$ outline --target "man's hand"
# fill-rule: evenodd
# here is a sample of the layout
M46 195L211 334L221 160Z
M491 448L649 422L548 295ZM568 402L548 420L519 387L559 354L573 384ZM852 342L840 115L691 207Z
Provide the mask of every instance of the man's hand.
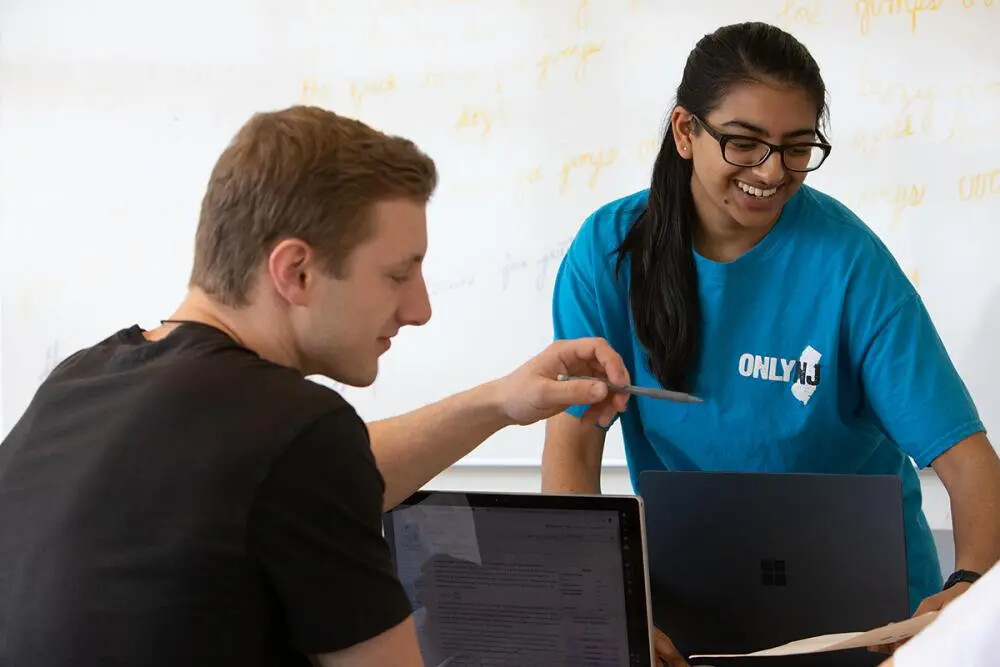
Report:
M945 590L924 599L918 607L914 614L916 616L933 611L940 611L967 590L972 584L965 582L960 582ZM908 640L902 640L892 644L888 644L869 647L869 651L875 652L892 654Z
M555 415L573 405L590 405L581 420L608 426L618 412L624 412L629 394L612 392L604 383L584 380L556 380L559 374L584 375L606 378L617 384L628 384L630 379L621 357L602 338L584 338L556 341L523 365L496 383L500 404L507 417L517 424L530 424Z
M654 647L656 656L660 664L666 667L689 667L689 664L679 652L668 637L659 629L654 627Z

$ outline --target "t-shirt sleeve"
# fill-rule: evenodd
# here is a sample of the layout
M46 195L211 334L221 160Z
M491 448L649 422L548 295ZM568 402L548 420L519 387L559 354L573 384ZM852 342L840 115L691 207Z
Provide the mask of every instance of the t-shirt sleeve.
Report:
M888 435L921 467L925 467L952 446L966 437L984 429L973 400L952 362L919 295L910 289L899 301L875 326L860 360L861 379L867 401Z
M369 639L401 623L411 612L410 604L392 568L389 550L381 531L381 521L384 483L371 452L366 426L353 409L346 407L320 417L294 439L273 466L258 493L250 516L248 544L270 581L282 607L291 646L307 655L335 651Z

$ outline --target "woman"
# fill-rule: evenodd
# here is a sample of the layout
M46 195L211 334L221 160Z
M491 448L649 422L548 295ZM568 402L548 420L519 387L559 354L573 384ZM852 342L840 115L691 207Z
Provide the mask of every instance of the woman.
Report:
M943 590L934 543L921 507L921 493L915 466L933 465L950 494L955 526L957 568L982 574L1000 557L1000 466L971 399L952 364L918 295L878 237L837 200L802 184L807 173L821 166L831 149L822 132L826 93L818 66L804 46L787 33L762 23L726 26L703 38L688 57L668 127L654 166L650 188L604 205L586 220L562 262L555 286L553 312L556 337L604 336L623 356L635 383L690 391L707 401L697 405L633 398L620 418L633 488L643 469L896 474L902 478L911 610L937 609L970 586L966 580ZM582 425L573 409L548 421L543 459L543 489L548 492L598 492L605 431Z
M1000 646L997 630L1000 626L1000 565L996 565L972 586L970 592L948 608L926 628L903 645L882 667L936 667L942 665L960 665L964 667L995 667Z

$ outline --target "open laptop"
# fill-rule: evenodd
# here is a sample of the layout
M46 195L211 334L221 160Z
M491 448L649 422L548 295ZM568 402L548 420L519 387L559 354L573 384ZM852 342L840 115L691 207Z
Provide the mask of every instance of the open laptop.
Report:
M866 630L910 617L900 481L897 476L643 471L639 476L639 489L645 505L654 625L669 635L682 654L742 654L817 635ZM753 665L877 665L888 657L861 649L834 653L744 661ZM736 664L713 659L712 664Z
M639 497L420 491L383 516L383 527L397 574L411 602L423 659L428 666L504 665L642 667L654 665L642 505Z

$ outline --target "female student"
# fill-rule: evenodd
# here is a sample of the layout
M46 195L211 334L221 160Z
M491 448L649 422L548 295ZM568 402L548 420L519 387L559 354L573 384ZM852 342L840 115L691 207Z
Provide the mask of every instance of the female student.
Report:
M562 262L555 285L553 310L555 337L604 336L623 357L635 384L687 390L706 400L698 405L635 397L620 416L632 486L644 469L895 474L902 479L911 609L939 609L1000 558L1000 462L987 439L975 407L940 340L919 296L878 237L838 200L802 184L807 173L821 167L832 149L822 132L827 95L818 65L803 45L780 29L757 22L723 27L700 40L688 58L648 189L603 205L585 221ZM598 492L605 431L581 424L573 409L548 420L543 458L543 489L547 492ZM933 539L922 511L919 479L909 456L921 467L933 465L951 497L959 574L944 591Z

